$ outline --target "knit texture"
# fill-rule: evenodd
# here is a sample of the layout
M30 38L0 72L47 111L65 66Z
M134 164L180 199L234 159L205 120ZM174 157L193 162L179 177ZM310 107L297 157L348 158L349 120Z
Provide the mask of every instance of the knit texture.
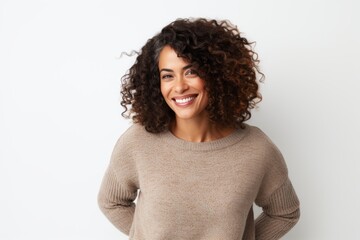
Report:
M130 240L249 240L257 239L262 240L278 239L291 229L299 219L299 202L288 176L287 168L282 155L278 149L264 133L258 128L248 125L243 129L239 129L226 137L214 141L197 143L185 141L177 138L169 131L158 134L148 133L141 125L133 124L116 142L108 168L103 179L98 198L100 208L108 219L121 231L129 236ZM255 221L252 207L254 203L262 207L263 212Z

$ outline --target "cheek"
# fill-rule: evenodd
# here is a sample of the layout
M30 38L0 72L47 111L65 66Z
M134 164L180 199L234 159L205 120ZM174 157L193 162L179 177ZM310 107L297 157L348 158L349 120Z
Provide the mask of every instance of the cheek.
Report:
M201 91L206 92L206 90L205 81L201 79L199 79L199 81L197 83L197 89L199 89Z
M205 82L206 81L203 80L199 81L198 85L198 89L202 91L203 93L204 99L203 99L206 105L207 105L209 101L209 97L208 93L206 89Z
M160 86L160 90L163 97L165 98L168 93L169 90L168 89L167 85L163 83L161 83Z

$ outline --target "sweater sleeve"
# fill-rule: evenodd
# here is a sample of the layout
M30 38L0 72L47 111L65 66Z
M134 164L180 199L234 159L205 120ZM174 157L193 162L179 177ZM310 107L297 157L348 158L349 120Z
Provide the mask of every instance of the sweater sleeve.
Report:
M279 239L289 231L297 222L300 216L299 201L291 182L288 176L288 172L286 164L282 155L276 146L268 139L270 144L265 156L269 161L268 161L262 183L255 202L258 206L262 207L263 212L260 215L255 221L255 235L257 240L274 240Z
M289 231L297 222L300 216L299 201L291 183L288 178L282 185L282 186L273 193L271 195L266 201L256 203L263 208L263 213L256 219L255 224L255 235L257 240L274 240L279 239Z
M136 183L137 176L135 166L135 164L127 152L129 152L125 142L121 137L117 142L112 153L109 166L103 178L98 197L98 203L101 210L111 223L127 236L129 234L133 219L136 206L134 202L136 198L138 188Z

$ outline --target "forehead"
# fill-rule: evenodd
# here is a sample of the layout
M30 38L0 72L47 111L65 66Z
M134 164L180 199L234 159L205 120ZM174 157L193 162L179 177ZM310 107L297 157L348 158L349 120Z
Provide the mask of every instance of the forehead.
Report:
M185 66L189 64L188 63L185 59L178 57L178 55L174 49L169 46L165 46L160 52L159 57L159 61L158 66L160 70L163 68L173 69L177 69L180 68L180 69Z

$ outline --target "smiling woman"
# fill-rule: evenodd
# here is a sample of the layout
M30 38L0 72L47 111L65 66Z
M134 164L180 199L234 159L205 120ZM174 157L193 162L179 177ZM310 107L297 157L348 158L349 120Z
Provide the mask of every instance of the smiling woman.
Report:
M193 66L178 56L174 49L169 46L165 46L160 53L159 60L160 84L161 92L168 106L172 109L175 114L175 121L172 122L171 129L175 135L179 135L183 130L179 129L186 129L193 131L191 127L195 128L199 126L208 128L209 122L208 112L204 109L208 106L208 95L205 86L205 82L197 73ZM182 138L187 139L186 135ZM203 141L201 139L197 141Z
M192 70L197 72L198 76L205 81L205 87L209 100L206 110L209 115L209 121L218 128L226 127L239 128L245 127L242 123L251 117L250 111L261 98L258 88L257 77L262 75L258 69L258 62L256 53L252 51L251 45L246 38L242 37L236 28L227 21L221 21L201 19L182 19L174 22L163 28L161 32L149 40L142 49L135 63L123 78L122 105L125 109L123 116L127 117L131 116L134 121L144 126L148 132L159 133L169 129L174 122L176 115L164 99L160 90L160 53L164 56L165 47L173 49L177 56L192 66Z
M279 150L261 130L244 122L251 117L250 111L261 98L258 89L258 78L263 76L258 69L258 60L249 43L230 22L202 19L179 19L163 28L161 32L150 39L141 50L135 63L123 78L122 105L125 109L123 116L132 117L134 123L119 139L115 145L108 168L103 180L98 199L101 210L116 227L134 240L187 239L207 240L212 239L237 240L246 239L278 239L295 225L300 215L298 198L292 186L284 159ZM252 208L254 203L262 207L263 212L255 221ZM137 204L133 203L137 197Z

